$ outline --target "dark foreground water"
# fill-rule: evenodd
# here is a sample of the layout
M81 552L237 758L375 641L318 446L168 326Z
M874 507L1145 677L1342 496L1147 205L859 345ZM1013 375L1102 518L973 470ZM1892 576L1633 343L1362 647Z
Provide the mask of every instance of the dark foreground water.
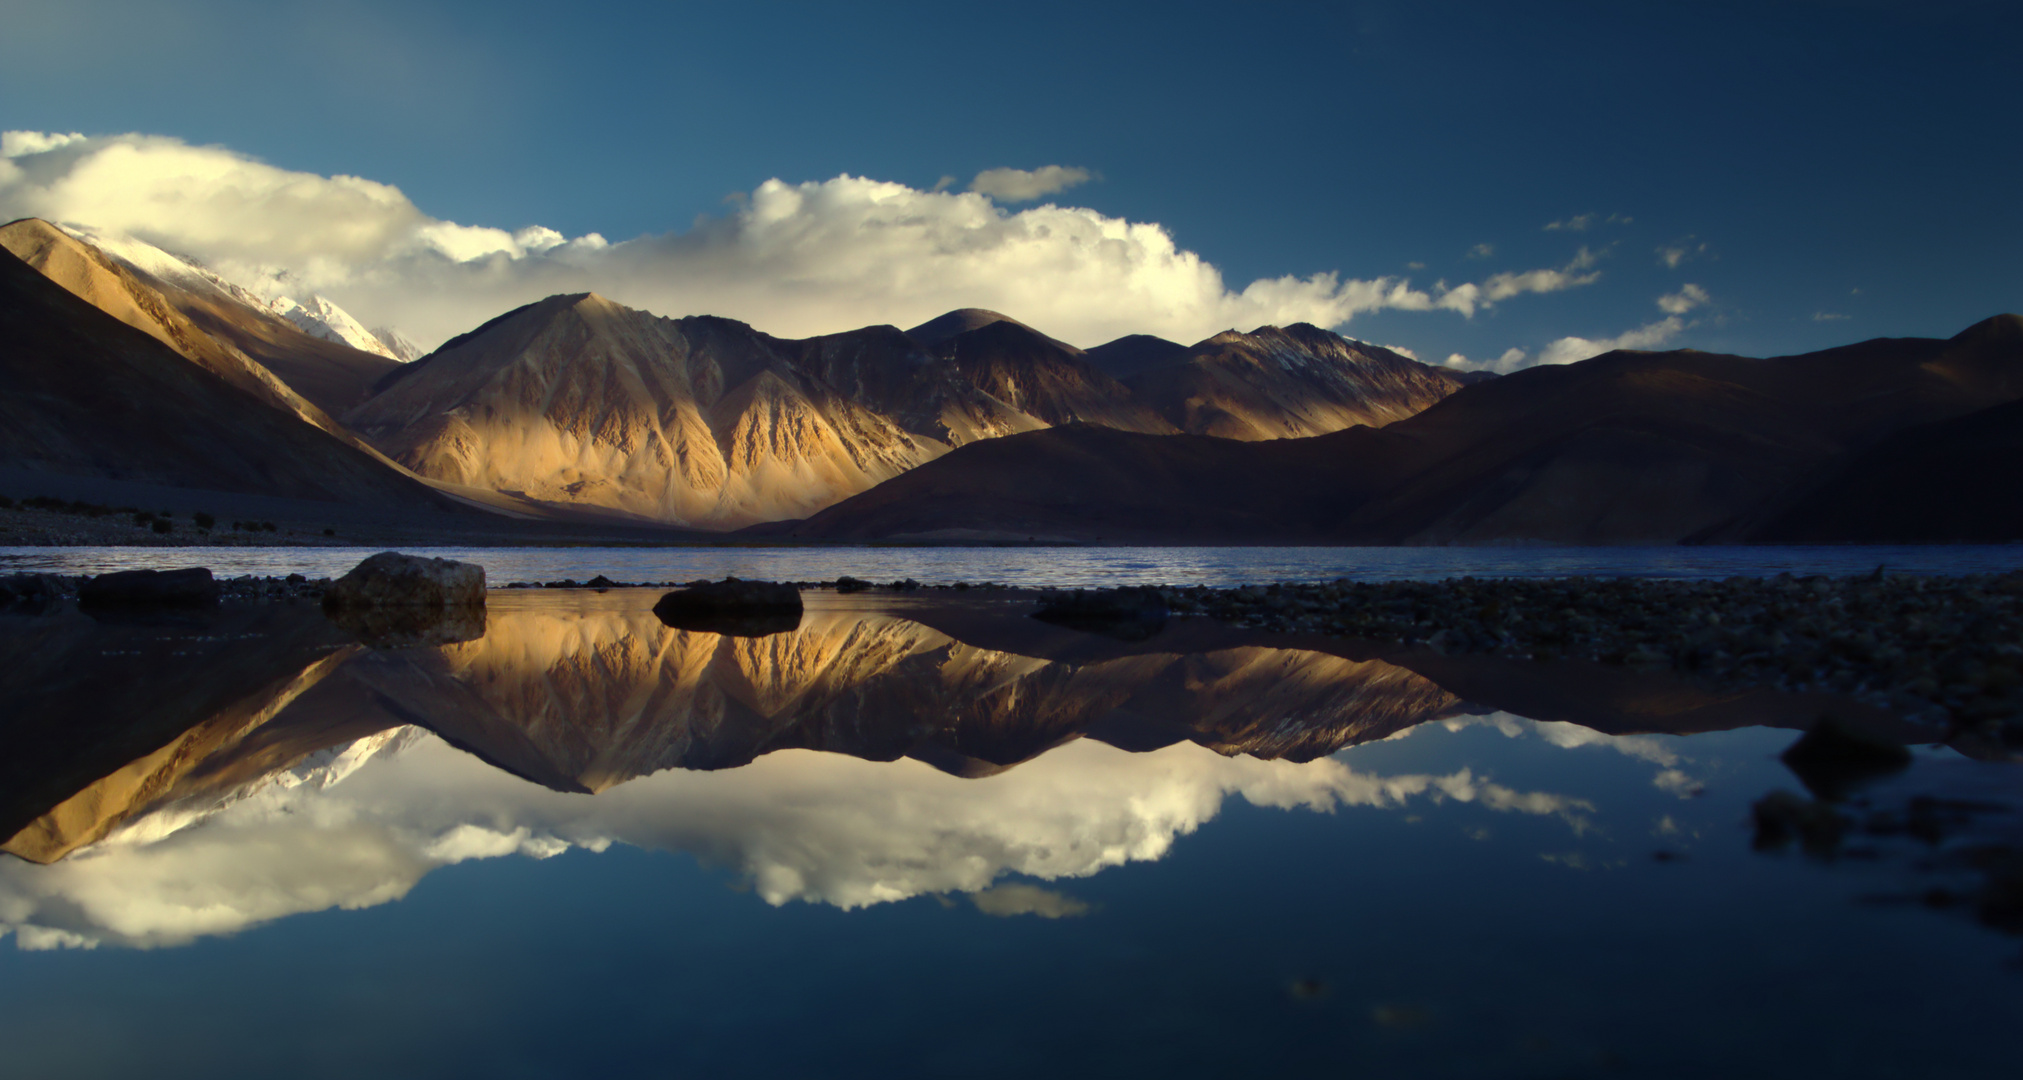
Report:
M482 564L492 584L586 579L602 574L616 581L657 582L729 577L820 582L846 575L882 582L912 578L926 584L991 581L1028 588L1157 584L1222 586L1280 581L1435 579L1460 576L1535 577L1630 575L1671 578L1867 573L1882 565L1894 572L1942 574L2001 572L2023 568L2023 545L1925 545L1921 546L1370 548L1289 547L1285 548L903 548L893 547L735 548L411 548L406 551ZM77 548L0 548L0 573L31 571L78 573L204 565L219 574L340 576L369 553L355 548L181 548L81 547Z
M650 615L653 591L496 593L481 639L396 649L368 649L306 605L230 608L200 620L94 617L73 609L0 617L9 755L0 761L0 934L0 1074L25 1077L1092 1076L2011 1077L2023 978L2016 939L1974 917L1972 847L2013 839L2014 766L1966 759L1927 731L1864 719L1920 744L1911 768L1848 797L1883 815L1919 792L1971 799L1977 824L1956 835L1854 834L1814 855L1752 851L1750 804L1774 789L1805 790L1776 757L1823 706L1770 693L1713 694L1664 676L1565 666L1541 681L1517 661L1361 652L1347 642L1268 640L1192 619L1136 643L1044 627L1013 608L818 596L796 630L754 639L670 629Z

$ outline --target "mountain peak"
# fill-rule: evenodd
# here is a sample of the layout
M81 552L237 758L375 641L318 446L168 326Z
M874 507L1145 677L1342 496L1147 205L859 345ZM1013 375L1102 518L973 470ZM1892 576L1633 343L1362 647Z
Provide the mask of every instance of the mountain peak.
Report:
M1030 326L998 312L979 308L963 308L951 311L907 330L906 334L923 347L931 349L956 336L994 324L1008 324L1030 332L1070 352L1079 354L1082 350L1051 338Z
M1976 323L1962 331L1951 339L1954 343L1969 345L2023 342L2023 317L2011 312L1994 316Z

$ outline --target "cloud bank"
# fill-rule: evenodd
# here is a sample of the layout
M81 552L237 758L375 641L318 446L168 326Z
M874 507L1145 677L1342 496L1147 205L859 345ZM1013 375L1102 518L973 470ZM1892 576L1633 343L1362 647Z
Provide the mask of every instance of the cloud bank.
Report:
M1617 350L1646 350L1662 347L1691 325L1684 317L1688 313L1711 302L1711 295L1698 284L1687 283L1677 292L1659 296L1655 302L1667 317L1611 337L1595 339L1569 336L1552 341L1534 354L1513 346L1496 359L1476 362L1459 353L1448 356L1446 366L1466 370L1487 370L1505 374L1533 366L1574 363Z
M721 216L702 216L687 230L610 243L596 232L572 238L538 225L510 229L465 225L428 216L395 187L356 176L323 176L277 168L229 149L140 134L101 137L10 131L0 146L0 218L32 216L131 235L204 262L229 279L266 279L280 272L337 302L368 325L395 326L428 347L511 308L556 293L590 291L665 316L709 313L741 319L773 333L800 337L882 322L905 326L964 305L1003 310L1076 344L1091 345L1133 332L1193 342L1223 330L1303 321L1333 328L1377 310L1473 312L1523 293L1558 291L1595 280L1577 268L1505 272L1476 283L1420 289L1404 278L1354 279L1335 273L1263 278L1236 289L1201 255L1179 248L1166 228L1050 203L1014 212L1000 205L1079 183L1085 171L1060 167L983 172L969 192L930 190L848 175L812 182L765 181Z

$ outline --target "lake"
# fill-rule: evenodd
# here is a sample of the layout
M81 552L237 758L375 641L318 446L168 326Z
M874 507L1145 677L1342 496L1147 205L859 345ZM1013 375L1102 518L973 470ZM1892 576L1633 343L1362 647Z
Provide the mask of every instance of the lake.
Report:
M665 627L649 610L659 590L495 592L479 637L371 648L306 604L230 605L200 616L94 616L73 607L0 616L11 752L0 764L0 933L0 1028L11 1075L204 1077L899 1076L1162 1075L2010 1077L2023 980L2017 938L1977 903L1991 849L2016 843L2014 765L1967 758L1926 729L1873 720L1916 747L1910 768L1835 795L1858 826L1809 852L1752 829L1752 806L1775 790L1822 807L1778 756L1831 701L1765 692L1711 692L1668 674L1527 662L1262 634L1181 618L1147 640L1123 641L1034 622L1016 599L812 594L798 627L758 638ZM901 576L1039 584L1204 580L1243 572L1239 554L1189 550L1188 563L1136 569L1118 550L677 552L472 552L500 577ZM1687 576L1873 568L1875 554L1642 550L1628 554L1407 552L1373 565L1364 553L1264 552L1245 578L1478 574L1503 559ZM360 552L243 550L245 572L337 572ZM1995 570L2005 549L1956 549L1926 558ZM1939 805L1943 829L1889 825Z
M1460 576L1535 577L1626 575L1672 578L1867 573L1882 565L1896 572L1938 574L2005 572L2023 567L2023 545L1926 545L1922 546L1494 547L1290 547L1286 548L956 547L408 548L408 553L473 562L485 567L491 584L583 580L602 574L619 582L679 582L728 576L762 580L827 581L846 575L882 582L912 578L924 584L995 582L1023 587L1082 587L1146 584L1225 586L1276 581L1435 579ZM147 548L143 547L0 548L0 573L28 571L80 573L203 565L222 576L304 574L313 578L341 576L370 552L356 548L302 547Z

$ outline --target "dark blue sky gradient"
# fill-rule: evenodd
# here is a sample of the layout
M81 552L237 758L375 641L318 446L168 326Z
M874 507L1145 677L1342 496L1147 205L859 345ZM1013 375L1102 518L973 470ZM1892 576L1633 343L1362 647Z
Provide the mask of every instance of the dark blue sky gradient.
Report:
M143 5L0 3L0 128L106 133L140 131L226 145L285 167L395 183L428 214L465 223L602 233L613 240L680 229L769 177L802 182L847 172L922 186L996 166L1079 165L1102 176L1059 200L1165 226L1240 287L1256 277L1335 270L1353 278L1408 273L1421 285L1566 263L1582 243L1607 253L1600 283L1562 294L1516 297L1476 316L1391 312L1357 318L1349 334L1409 346L1430 360L1458 350L1476 358L1570 334L1604 338L1659 319L1655 297L1694 281L1714 297L1676 343L1764 355L1883 335L1947 335L1988 314L2023 309L2015 45L2023 20L2011 4L1774 3L898 4L259 4L218 1ZM1581 212L1634 218L1577 234L1541 226ZM1707 250L1674 270L1659 264L1658 247L1687 240Z

